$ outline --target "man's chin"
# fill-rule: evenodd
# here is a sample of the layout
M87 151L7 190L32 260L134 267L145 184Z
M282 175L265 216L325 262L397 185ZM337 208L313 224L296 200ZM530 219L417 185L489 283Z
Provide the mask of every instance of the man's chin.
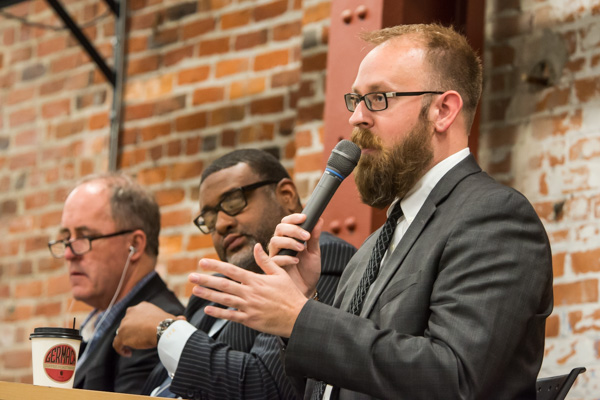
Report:
M253 252L253 248L249 246L245 246L241 248L234 251L227 253L227 262L242 268L247 269L250 265L254 265L255 263Z

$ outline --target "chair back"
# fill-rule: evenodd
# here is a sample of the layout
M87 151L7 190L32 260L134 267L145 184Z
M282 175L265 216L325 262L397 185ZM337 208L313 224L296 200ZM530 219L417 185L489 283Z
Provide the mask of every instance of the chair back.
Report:
M562 375L538 379L536 387L537 389L536 400L564 400L568 392L579 374L586 371L586 367L576 367L578 368L573 368L569 374Z

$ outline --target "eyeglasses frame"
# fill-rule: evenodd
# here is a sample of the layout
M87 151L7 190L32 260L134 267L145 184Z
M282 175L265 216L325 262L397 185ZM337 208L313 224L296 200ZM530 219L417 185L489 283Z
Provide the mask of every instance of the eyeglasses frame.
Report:
M207 234L214 232L215 228L211 229L207 232L201 227L207 225L199 222L200 218L204 220L204 216L206 212L211 211L216 213L217 215L220 210L229 216L235 216L242 212L246 207L248 203L248 200L245 193L254 190L267 185L280 183L278 180L266 180L262 181L256 182L255 183L239 187L233 188L224 193L220 196L220 200L216 207L203 211L193 220L194 225L199 229L202 233ZM232 214L228 212L221 207L222 202L226 199L226 197L236 192L236 191L240 191L243 196L245 204L240 210Z
M417 92L371 92L364 95L360 95L356 93L348 93L344 95L345 103L348 111L353 112L356 110L356 106L353 111L350 107L348 99L354 96L358 96L358 101L356 104L357 107L363 100L368 110L375 112L384 110L388 108L388 98L394 97L398 97L419 96L427 94L442 94L446 92L440 91L419 91ZM373 94L377 94L384 95L385 103L385 107L381 109L376 110L372 109L368 102L364 101L366 97Z
M58 243L64 243L65 247L65 252L67 247L71 249L72 253L77 256L81 256L91 251L92 249L92 243L94 240L108 238L117 236L133 232L138 229L128 229L109 234L96 236L84 236L73 239L64 239L56 240L48 242L48 247L51 254L54 258L64 258L65 254L61 256L56 256L52 250L52 246ZM89 249L82 253L76 253L72 246L72 243L78 240L83 240L85 239L89 241Z

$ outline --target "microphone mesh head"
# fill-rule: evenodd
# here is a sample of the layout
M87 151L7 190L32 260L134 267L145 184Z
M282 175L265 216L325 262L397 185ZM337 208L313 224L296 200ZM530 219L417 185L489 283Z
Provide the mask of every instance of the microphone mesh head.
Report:
M360 148L352 142L348 140L341 140L334 148L327 162L327 167L333 169L339 173L344 177L347 177L353 170L359 161L361 154Z

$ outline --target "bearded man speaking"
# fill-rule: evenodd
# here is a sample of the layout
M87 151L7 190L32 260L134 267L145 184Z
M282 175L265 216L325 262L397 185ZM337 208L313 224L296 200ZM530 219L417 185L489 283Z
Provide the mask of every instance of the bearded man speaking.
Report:
M189 279L197 285L193 294L226 305L232 309L206 308L206 314L239 322L255 329L289 338L284 354L286 375L311 378L304 391L305 398L360 399L536 399L536 378L543 358L545 321L552 310L552 271L550 246L542 223L525 196L496 182L480 169L468 148L468 137L483 84L481 62L464 37L453 30L439 25L401 25L365 35L374 46L361 63L352 91L344 96L351 115L349 122L355 127L352 138L363 152L355 177L363 201L375 207L389 207L387 223L366 240L344 270L332 307L310 299L315 281L311 273L321 267L313 249L320 232L319 225L310 233L299 227L306 217L297 213L283 218L269 244L269 258L259 245L254 248L255 259L266 274L258 275L217 261L201 260L202 267L228 275L236 284L222 278L192 274ZM281 248L299 251L297 257L276 255Z

